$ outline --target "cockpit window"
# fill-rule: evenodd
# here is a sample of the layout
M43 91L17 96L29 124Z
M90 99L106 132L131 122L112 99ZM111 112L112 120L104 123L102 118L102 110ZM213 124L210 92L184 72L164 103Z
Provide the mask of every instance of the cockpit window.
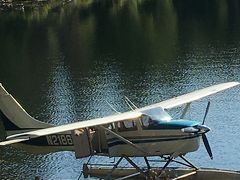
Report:
M151 119L151 117L147 116L143 116L143 118L141 120L142 124L142 128L145 129L154 129L156 125L157 127L158 125L161 121Z
M169 121L173 118L165 111L160 107L156 108L154 108L143 111L141 112L144 114L148 116L153 120L164 121Z
M160 123L158 122L163 122L170 121L172 119L170 115L165 111L162 108L158 107L160 108L155 108L146 110L142 112L144 114L141 119L142 125L143 128L145 129L155 125L156 124Z
M126 121L119 122L115 123L117 124L117 128L119 132L128 131L137 130L137 127L135 121L126 120Z
M142 125L142 126L146 128L147 127L149 126L149 120L150 120L149 116L143 115L141 119Z

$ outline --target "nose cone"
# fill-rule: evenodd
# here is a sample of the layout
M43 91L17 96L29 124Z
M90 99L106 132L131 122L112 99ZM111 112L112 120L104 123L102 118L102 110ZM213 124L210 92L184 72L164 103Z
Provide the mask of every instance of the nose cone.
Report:
M186 127L181 129L182 132L189 133L206 133L211 130L210 129L208 126L204 125L202 125L198 124L198 125Z
M204 125L197 125L195 128L199 130L200 132L205 133L206 133L211 130L208 126Z
M185 133L195 133L199 131L199 130L193 127L185 127L187 128L182 128L181 131Z

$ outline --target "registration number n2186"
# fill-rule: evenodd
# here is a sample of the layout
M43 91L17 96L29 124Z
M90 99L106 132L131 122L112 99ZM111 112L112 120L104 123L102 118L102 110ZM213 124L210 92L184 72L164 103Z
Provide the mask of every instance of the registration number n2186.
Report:
M69 134L55 134L46 136L47 137L47 141L49 145L56 146L71 146L73 145L73 141L71 135Z

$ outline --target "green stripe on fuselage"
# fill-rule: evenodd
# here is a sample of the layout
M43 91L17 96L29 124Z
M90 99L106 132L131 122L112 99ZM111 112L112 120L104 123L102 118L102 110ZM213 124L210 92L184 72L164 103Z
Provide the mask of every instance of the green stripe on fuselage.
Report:
M200 124L199 122L190 120L177 120L165 121L161 121L151 120L153 121L149 122L149 126L146 128L150 130L155 129L180 129L188 127L192 127Z

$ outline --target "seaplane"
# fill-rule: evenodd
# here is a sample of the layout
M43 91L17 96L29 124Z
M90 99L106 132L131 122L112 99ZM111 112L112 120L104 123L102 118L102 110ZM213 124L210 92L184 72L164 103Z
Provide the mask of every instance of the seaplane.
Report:
M127 161L137 172L120 178L125 179L131 178L139 174L146 179L160 179L164 171L171 162L176 162L191 168L199 169L186 159L185 154L199 150L201 138L210 158L213 159L213 155L206 135L211 129L204 123L210 106L210 102L208 102L202 121L185 119L185 116L192 102L235 86L239 85L239 82L228 82L215 85L198 90L150 105L140 108L135 105L129 98L125 97L125 101L131 111L123 112L118 112L110 103L109 105L114 111L113 115L56 126L52 124L42 122L30 116L11 94L0 84L0 118L4 126L6 133L6 138L0 142L0 147L9 145L36 153L44 153L60 151L74 151L76 158L98 156L117 157L118 160L104 178L109 179L113 179L113 174L122 160ZM158 173L150 173L151 167L148 158L158 156L166 162ZM167 111L178 106L184 106L180 119L174 119ZM147 169L142 169L131 158L136 157L142 158L146 164ZM181 162L175 159L180 158Z

